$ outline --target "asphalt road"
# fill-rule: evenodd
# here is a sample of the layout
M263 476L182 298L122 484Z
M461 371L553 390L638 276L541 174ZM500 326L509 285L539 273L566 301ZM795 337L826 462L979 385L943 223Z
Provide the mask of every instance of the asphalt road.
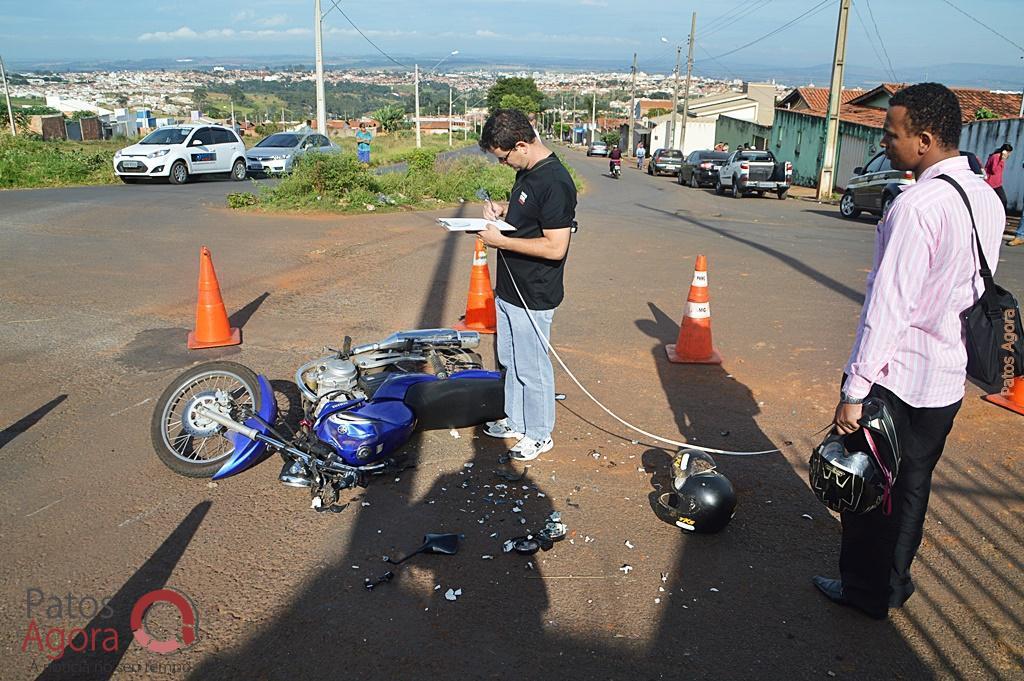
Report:
M604 176L607 161L564 152L587 183L567 270L567 299L554 318L553 344L580 380L618 414L654 433L727 449L783 448L783 454L718 460L741 498L736 518L723 534L691 537L655 518L649 502L667 481L669 454L605 417L561 372L556 448L509 489L492 472L503 446L471 429L422 433L406 448L415 466L346 495L339 513L313 513L306 493L279 485L276 460L216 485L172 475L152 454L148 430L153 403L174 375L198 360L222 358L245 363L272 378L284 406L294 368L346 334L363 343L399 329L451 325L464 310L473 246L470 237L446 234L432 223L439 213L351 217L250 214L226 210L223 196L239 187L230 182L0 192L0 363L6 395L0 403L0 534L2 538L0 665L4 678L296 679L344 675L349 678L626 679L1020 679L1024 646L1021 417L982 402L972 385L937 472L924 546L914 569L918 592L906 607L881 624L826 603L811 589L810 576L837 572L839 524L814 498L806 484L806 458L829 419L853 334L872 252L873 222L841 220L836 208L794 199L720 197L627 168L618 182ZM132 642L129 614L140 595L167 585L188 594L199 614L199 641L182 652L161 657ZM662 346L674 341L697 253L708 255L714 340L725 360L721 367L669 365ZM227 306L245 341L239 347L191 354L183 347L193 314L198 250L210 246ZM362 579L383 573L382 556L403 553L437 530L466 534L458 556L421 556L402 568L393 582L366 593ZM554 510L562 511L570 539L530 559L501 554L500 543ZM57 634L78 627L118 636L117 652L65 650ZM1007 249L996 277L1008 289L1024 292L1024 252ZM170 607L153 607L146 628L156 636L173 636L181 624ZM482 501L495 492L523 500L522 514ZM463 589L455 603L442 597L449 587ZM106 598L110 608L97 614L91 603Z

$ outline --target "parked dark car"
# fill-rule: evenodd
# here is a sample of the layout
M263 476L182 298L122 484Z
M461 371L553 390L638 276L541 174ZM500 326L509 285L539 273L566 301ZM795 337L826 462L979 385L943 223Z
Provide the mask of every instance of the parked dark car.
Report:
M683 157L682 152L676 149L659 149L655 151L648 164L647 171L648 175L673 174L677 174L679 170Z
M854 219L864 212L880 217L884 217L893 201L906 185L914 184L916 180L911 171L901 171L893 169L883 150L877 154L863 167L855 168L853 175L848 182L843 196L840 202L840 212L843 217ZM961 156L966 157L971 170L980 176L984 175L981 164L972 152L960 151Z
M728 152L709 150L699 150L693 152L681 163L677 179L678 183L682 185L688 185L693 188L698 188L705 185L714 186L718 178L719 170L729 156Z

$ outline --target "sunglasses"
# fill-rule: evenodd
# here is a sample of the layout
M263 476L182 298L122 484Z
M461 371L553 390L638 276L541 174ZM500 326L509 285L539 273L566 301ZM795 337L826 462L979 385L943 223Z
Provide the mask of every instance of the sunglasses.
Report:
M515 147L512 149L503 156L497 156L498 160L500 164L508 164L508 159L512 152L515 151Z

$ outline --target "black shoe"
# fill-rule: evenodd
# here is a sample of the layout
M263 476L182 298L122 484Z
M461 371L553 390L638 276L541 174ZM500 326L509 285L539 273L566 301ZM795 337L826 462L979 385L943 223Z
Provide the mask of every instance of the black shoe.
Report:
M866 609L859 605L848 600L844 593L842 581L838 579L833 579L820 576L814 576L811 581L819 591L823 594L831 601L837 604L853 608L874 619L883 620L888 617L888 610L876 611Z

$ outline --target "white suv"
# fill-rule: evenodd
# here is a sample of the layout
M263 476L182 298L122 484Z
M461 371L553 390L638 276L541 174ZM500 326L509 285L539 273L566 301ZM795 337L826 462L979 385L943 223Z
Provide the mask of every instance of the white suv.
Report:
M233 180L245 180L247 173L245 147L232 129L218 125L190 125L162 126L137 143L116 152L113 159L114 171L124 183L133 183L143 177L166 177L173 184L183 184L194 174L220 173L229 174Z

